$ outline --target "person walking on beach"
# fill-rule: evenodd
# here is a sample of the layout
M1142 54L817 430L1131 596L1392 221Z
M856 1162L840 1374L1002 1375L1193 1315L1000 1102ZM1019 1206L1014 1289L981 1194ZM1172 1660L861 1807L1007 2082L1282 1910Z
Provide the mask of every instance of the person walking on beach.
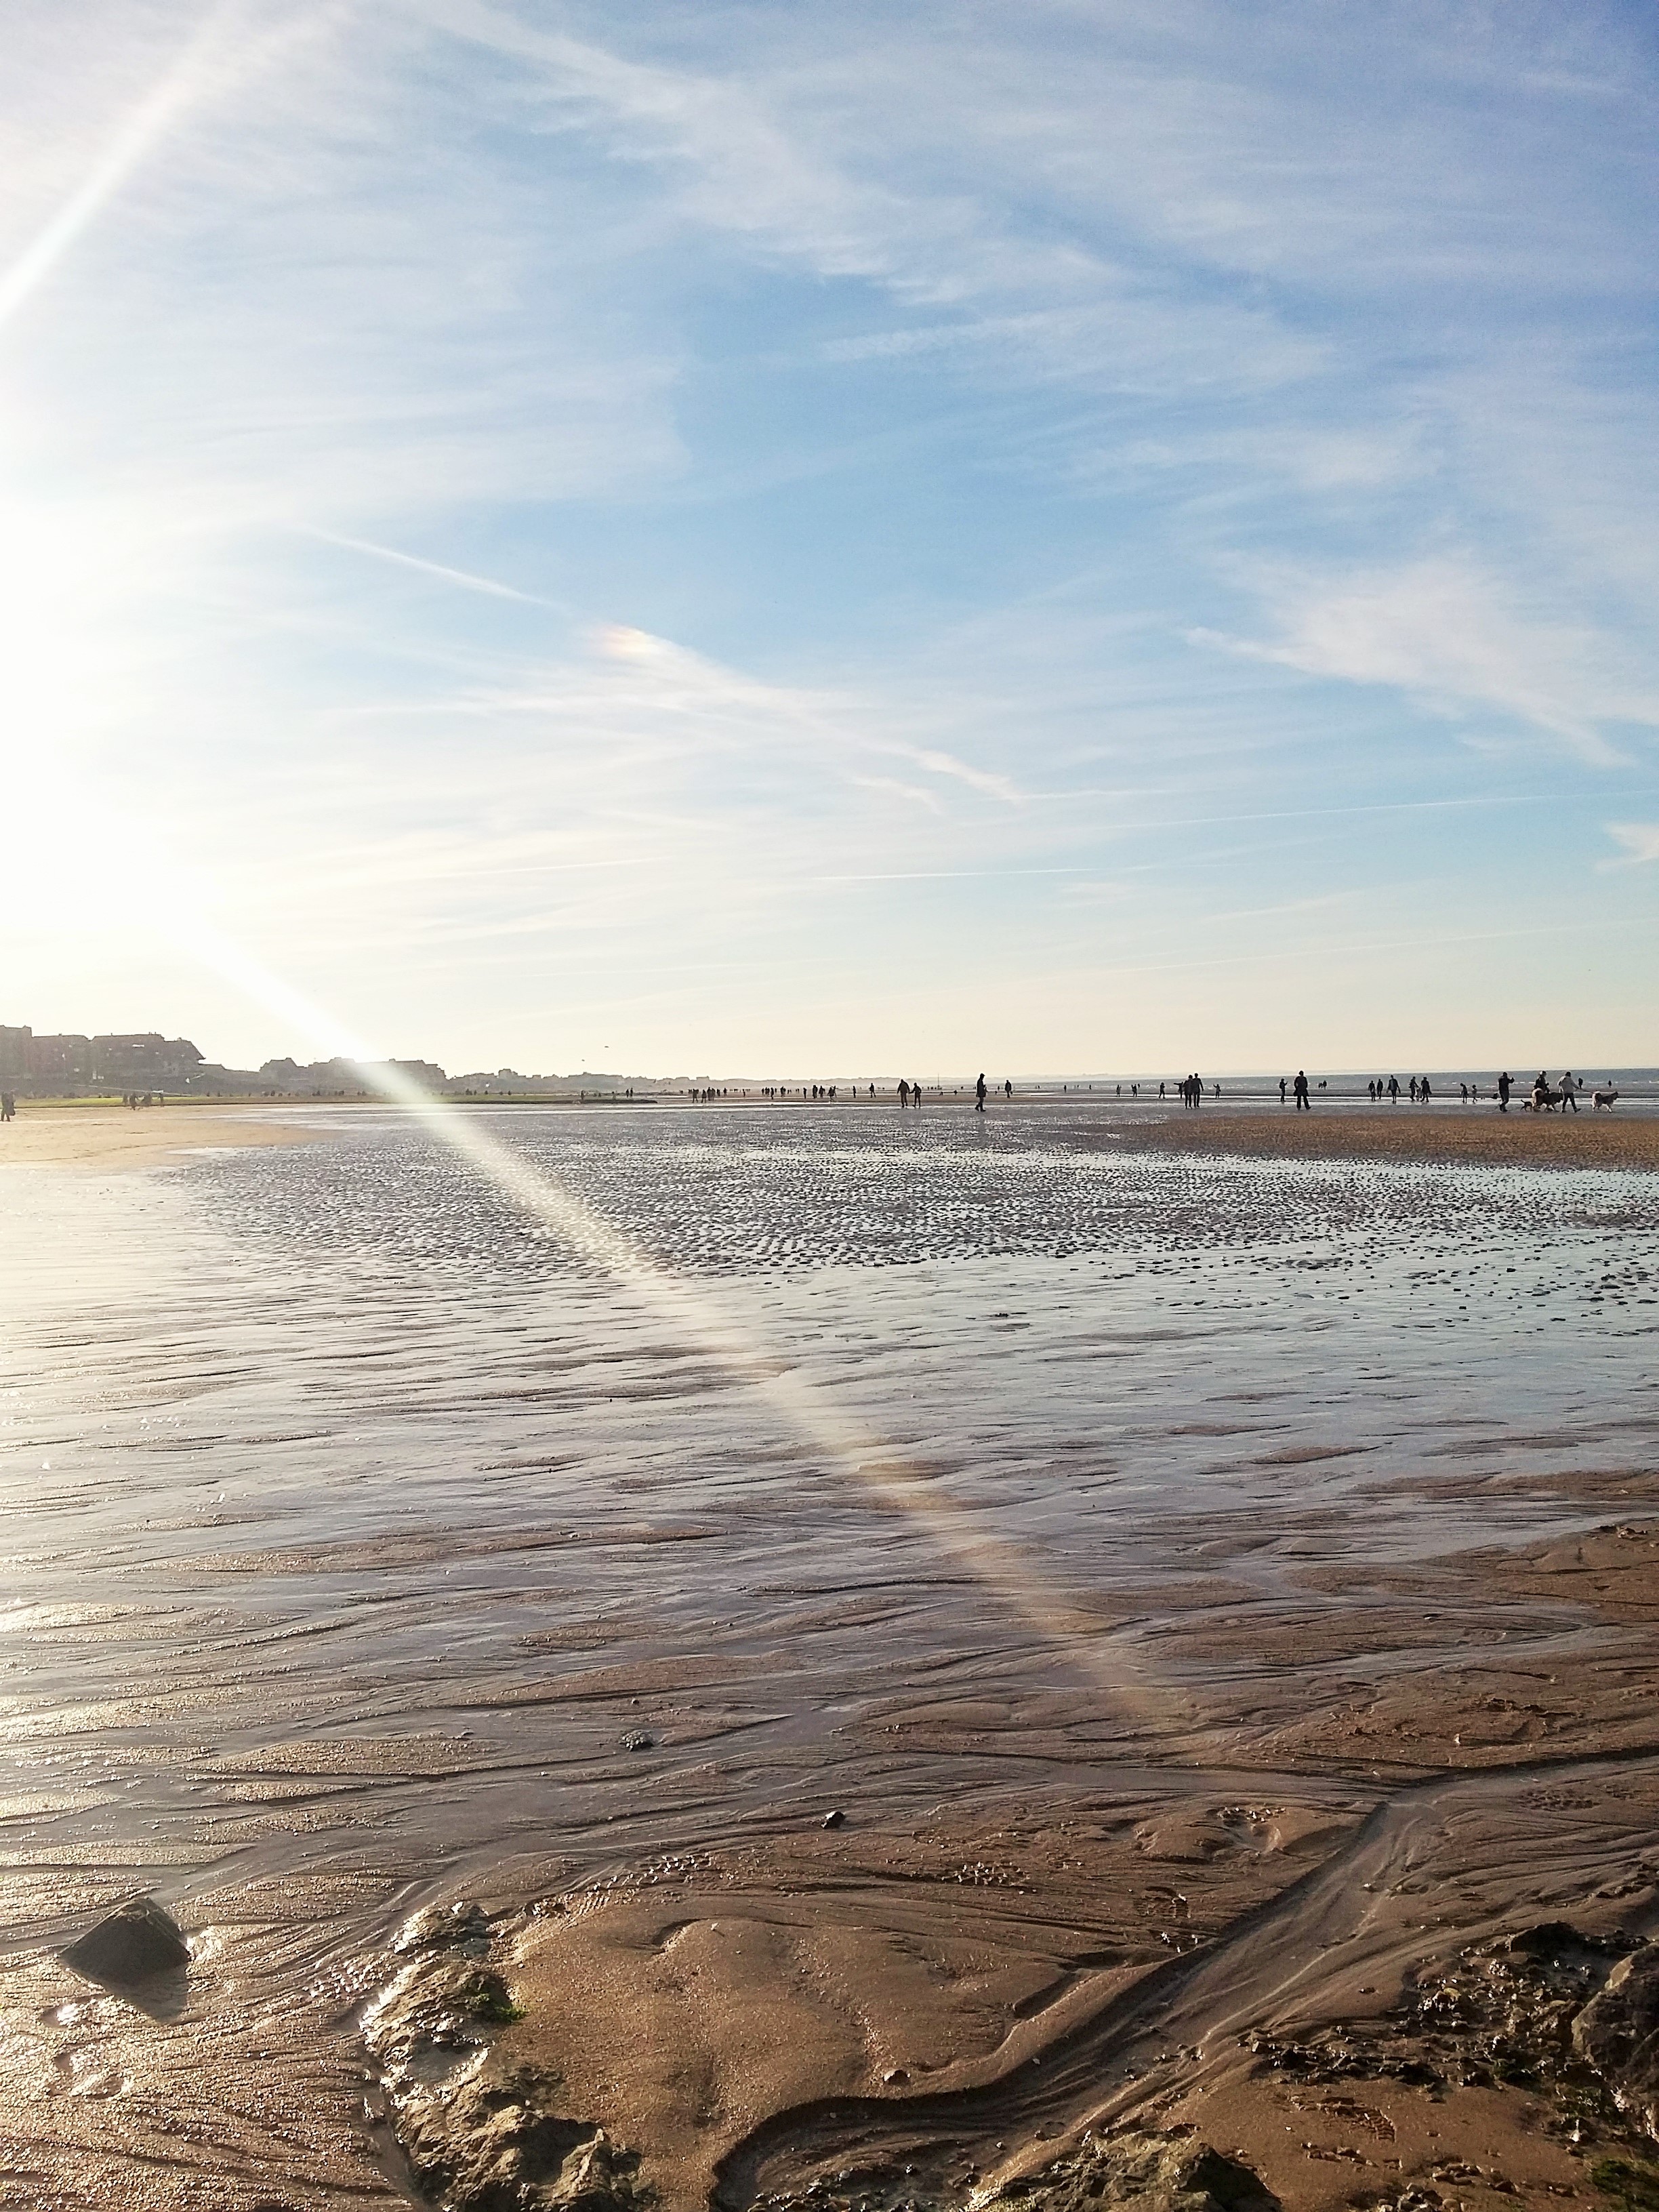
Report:
M1012 1079L1005 1079L1004 1091L1006 1101L1011 1101L1012 1095ZM1121 1095L1121 1085L1119 1090Z
M1304 1071L1298 1071L1293 1085L1297 1111L1311 1111L1309 1093L1309 1082Z
M976 1111L981 1114L984 1113L987 1093L987 1083L982 1071L977 1078L975 1089Z
M1281 1077L1279 1080L1279 1092L1282 1107L1286 1103L1288 1090L1288 1083L1286 1079Z
M1396 1077L1391 1074L1387 1085L1387 1091L1392 1104L1397 1104L1400 1093L1400 1088Z
M910 1093L908 1080L902 1079L897 1087L897 1092L901 1110L906 1109L909 1103Z
M1575 1114L1579 1112L1577 1093L1580 1086L1570 1070L1564 1072L1559 1085L1561 1105L1564 1109L1570 1107Z
M1419 1103L1427 1103L1431 1095L1429 1080L1425 1076L1420 1079L1419 1088Z
M7 1091L0 1094L0 1121L9 1121L15 1118L15 1101L14 1094Z
M1507 1071L1498 1074L1497 1086L1500 1109L1500 1112L1507 1113L1512 1085L1512 1078Z

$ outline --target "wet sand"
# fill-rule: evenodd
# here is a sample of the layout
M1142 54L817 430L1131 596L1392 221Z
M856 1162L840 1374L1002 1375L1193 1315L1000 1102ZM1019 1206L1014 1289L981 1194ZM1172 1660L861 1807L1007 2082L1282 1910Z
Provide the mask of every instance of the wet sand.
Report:
M1376 1108L1347 1103L1301 1113L1271 1106L1242 1114L1219 1103L1106 1133L1101 1140L1170 1151L1299 1160L1365 1160L1651 1171L1659 1168L1659 1117L1638 1118L1628 1110L1596 1113L1588 1104L1577 1114L1522 1112L1517 1100L1505 1115L1487 1103L1465 1109Z
M0 1127L0 1165L107 1170L145 1168L164 1164L202 1147L284 1145L306 1141L312 1133L298 1120L287 1117L282 1108L182 1103L135 1110L104 1102L38 1103L24 1100L13 1121Z
M1600 1941L1654 1926L1659 1500L1651 1372L1659 1204L1644 1177L1205 1159L1097 1150L1087 1119L827 1132L807 1115L579 1122L512 1125L711 1318L701 1339L512 1215L422 1138L371 1116L324 1118L316 1144L111 1178L20 1178L13 1231L31 1290L7 1343L9 1559L0 1821L0 2205L286 2210L416 2202L412 2168L456 2206L811 2202L961 2206L1074 2156L1084 2129L1196 2127L1291 2205L1434 2187L1446 2203L1576 2189L1629 2124L1598 2106L1559 2134L1553 2084L1502 2051L1466 1994L1424 2014L1442 1982L1492 1984L1463 1954L1547 1918ZM192 1940L190 1973L135 2001L76 1978L55 1948L134 1888L157 1893Z
M470 1919L419 1923L393 1960L370 2033L400 2126L433 2190L486 2186L478 2143L501 2148L501 2112L556 2114L578 2154L601 2136L630 2160L608 2186L620 2203L642 2174L673 2204L961 2205L1002 2192L1041 2203L1053 2163L1115 2128L1200 2131L1287 2205L1331 2208L1456 2181L1451 2203L1583 2195L1595 2160L1652 2148L1640 2112L1618 2110L1618 2082L1573 2064L1565 2031L1620 1958L1659 1936L1659 1522L1642 1518L1547 1545L1459 1555L1354 1583L1362 1607L1256 1607L1250 1714L1239 1719L1212 1601L1181 1607L1165 1632L1194 1663L1199 1725L1163 1746L1164 1777L1081 1797L1047 1790L731 1849L665 1855L535 1895L473 1899ZM455 1994L482 1972L514 2018L483 2026ZM1447 1622L1467 1656L1425 1655L1425 1626ZM1601 1485L1654 1504L1659 1479ZM1341 1668L1348 1696L1333 1711L1328 1685Z

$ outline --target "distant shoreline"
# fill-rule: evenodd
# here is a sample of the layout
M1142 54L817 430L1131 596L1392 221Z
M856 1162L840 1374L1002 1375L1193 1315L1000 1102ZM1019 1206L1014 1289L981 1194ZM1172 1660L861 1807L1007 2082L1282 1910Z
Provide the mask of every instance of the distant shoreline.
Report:
M1066 1143L1085 1152L1115 1150L1304 1160L1321 1159L1654 1172L1659 1170L1659 1115L1595 1114L1534 1115L1515 1104L1505 1115L1484 1101L1479 1109L1370 1108L1345 1099L1338 1111L1322 1101L1308 1115L1258 1103L1242 1112L1221 1102L1192 1112L1142 1098L1133 1113L1103 1115L1097 1127L1069 1127ZM0 1127L0 1164L106 1169L163 1165L202 1147L241 1148L316 1141L328 1133L318 1114L399 1113L410 1110L382 1099L251 1101L183 1098L135 1111L108 1099L20 1100L17 1119ZM690 1102L675 1098L543 1098L441 1100L434 1102L464 1111L617 1106L687 1108ZM880 1097L817 1102L827 1115L848 1109L899 1116L895 1100ZM801 1109L807 1102L737 1098L713 1101L705 1111ZM971 1099L945 1098L923 1107L918 1122L939 1111L971 1113ZM1073 1098L1025 1095L1020 1105L1073 1104ZM1006 1109L992 1100L993 1125ZM1102 1108L1131 1103L1100 1099Z

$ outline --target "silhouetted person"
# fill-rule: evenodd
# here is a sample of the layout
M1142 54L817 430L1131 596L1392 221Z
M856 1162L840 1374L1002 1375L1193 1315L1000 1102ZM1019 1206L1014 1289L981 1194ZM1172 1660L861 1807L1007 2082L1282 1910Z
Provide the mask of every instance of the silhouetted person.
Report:
M1012 1101L1012 1087L1011 1079L1005 1079L1004 1090L1006 1100Z
M1297 1111L1310 1111L1310 1103L1309 1095L1309 1082L1304 1072L1299 1070L1293 1085Z
M1419 1081L1419 1103L1427 1103L1432 1095L1428 1078L1425 1077Z
M977 1078L975 1088L975 1110L981 1114L984 1113L987 1093L987 1083L982 1071Z
M0 1094L0 1121L9 1121L15 1118L15 1099L12 1093L7 1091Z
M1507 1071L1499 1074L1497 1085L1501 1112L1506 1113L1512 1086L1512 1078Z
M1288 1082L1286 1079L1281 1077L1279 1080L1279 1091L1281 1106L1286 1102L1288 1092Z
M1386 1086L1391 1104L1397 1104L1400 1093L1400 1088L1396 1077L1391 1075Z
M1570 1106L1576 1115L1579 1110L1577 1095L1579 1085L1570 1070L1564 1072L1560 1085L1561 1106L1564 1109Z
M902 1079L897 1087L897 1093L902 1111L908 1107L910 1097L910 1089L908 1080Z

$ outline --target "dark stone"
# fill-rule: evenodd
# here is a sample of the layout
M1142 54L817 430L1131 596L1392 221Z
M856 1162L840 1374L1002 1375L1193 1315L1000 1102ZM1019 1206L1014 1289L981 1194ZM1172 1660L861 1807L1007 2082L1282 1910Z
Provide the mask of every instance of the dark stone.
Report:
M1519 1956L1539 1960L1553 1960L1563 1954L1576 1953L1599 1954L1614 1947L1606 1940L1589 1936L1566 1921L1543 1923L1511 1935L1493 1948L1494 1955Z
M86 1978L116 1985L137 1984L188 1965L190 1954L179 1929L165 1910L148 1898L132 1900L100 1923L58 1954L65 1964Z
M843 1826L847 1818L844 1811L838 1808L830 1810L824 1817L822 1825L826 1829L833 1829Z

